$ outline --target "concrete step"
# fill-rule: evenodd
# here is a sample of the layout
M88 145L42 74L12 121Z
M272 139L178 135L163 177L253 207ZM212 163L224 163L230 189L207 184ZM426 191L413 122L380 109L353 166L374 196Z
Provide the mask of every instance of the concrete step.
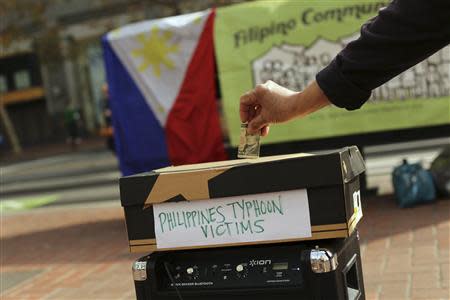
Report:
M9 183L13 182L39 178L50 178L59 177L67 175L73 175L85 173L92 173L109 170L118 170L118 165L117 160L111 153L104 151L98 151L96 152L86 152L82 153L61 155L49 158L42 159L15 164L1 167L1 175L2 183Z
M2 201L25 201L29 199L50 197L54 199L54 200L45 206L63 205L79 203L104 202L105 201L116 201L118 206L120 206L119 186L115 184L113 185L83 187L74 189L59 190L26 194L2 196Z
M53 191L59 191L71 189L77 189L85 187L96 187L108 185L118 186L118 180L121 174L117 171L108 171L106 172L102 172L90 174L83 174L72 176L64 176L56 178L35 178L31 180L11 182L7 184L2 184L1 193L1 198L21 195L25 195L37 193L43 193Z

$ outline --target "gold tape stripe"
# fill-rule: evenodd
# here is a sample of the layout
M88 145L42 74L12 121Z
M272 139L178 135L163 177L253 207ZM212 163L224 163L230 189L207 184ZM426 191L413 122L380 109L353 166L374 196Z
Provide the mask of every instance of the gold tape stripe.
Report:
M346 223L338 223L336 224L320 225L312 226L311 228L313 233L316 232L334 230L345 229L349 228L348 227Z
M156 245L136 245L134 246L130 246L130 252L133 253L140 253L145 252L149 254L157 250Z
M180 247L175 248L171 248L157 249L156 244L148 245L131 245L129 250L133 253L140 252L145 252L158 251L185 250L207 248L229 247L233 246L256 245L266 244L281 243L301 241L312 240L316 240L334 238L344 238L349 236L347 230L334 230L336 231L321 232L313 233L312 237L308 238L296 239L287 239L267 241L257 242L236 243L222 244L202 246Z
M353 223L349 226L348 232L350 236L351 232L352 234L356 226L357 222L355 222Z
M350 227L350 225L354 222L357 217L358 217L358 222L361 218L359 213L359 211L355 211L357 212L354 212L348 221L348 227ZM361 209L360 207L359 209ZM362 213L361 214L362 216Z
M129 243L130 246L137 245L155 244L156 244L156 239L141 239L139 240L130 240Z
M181 194L186 200L190 200L209 199L210 197L208 184L209 180L225 172L228 169L212 169L208 170L204 170L190 173L188 177L186 173L163 173L159 174L144 204L144 208L152 204L165 202L169 199ZM177 189L172 188L176 185Z
M362 218L362 215L360 214L358 214L354 220L349 226L348 231L349 231L349 235L355 230L356 226Z
M354 212L350 218L347 223L349 227L351 224L352 224L357 215L357 212Z
M348 229L347 224L345 223L340 223L336 224L322 225L312 226L312 230L313 234L317 232L335 230ZM141 239L137 240L130 240L129 242L129 246L138 245L156 244L156 239Z

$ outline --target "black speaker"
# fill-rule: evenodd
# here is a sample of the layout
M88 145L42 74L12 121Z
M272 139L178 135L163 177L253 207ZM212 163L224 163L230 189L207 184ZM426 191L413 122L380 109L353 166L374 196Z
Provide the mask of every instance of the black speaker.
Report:
M141 258L133 264L133 273L138 300L218 300L232 299L253 300L298 300L302 299L327 300L360 300L365 299L358 234L356 230L349 238L252 246L194 250L157 252Z

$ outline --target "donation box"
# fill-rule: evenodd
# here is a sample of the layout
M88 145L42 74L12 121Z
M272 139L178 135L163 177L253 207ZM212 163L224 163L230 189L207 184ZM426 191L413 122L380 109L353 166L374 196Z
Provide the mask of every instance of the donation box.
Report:
M150 252L168 250L236 246L270 243L276 243L349 237L362 217L359 183L359 175L365 171L364 161L357 147L354 146L324 154L292 154L249 159L225 161L163 168L151 172L120 178L121 203L124 209L130 248L131 252Z

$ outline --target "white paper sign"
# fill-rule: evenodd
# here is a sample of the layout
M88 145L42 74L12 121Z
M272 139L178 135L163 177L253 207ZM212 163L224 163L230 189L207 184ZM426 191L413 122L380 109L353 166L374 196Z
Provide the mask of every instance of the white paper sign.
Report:
M311 237L311 226L307 193L305 189L298 190L220 198L198 201L157 204L153 205L156 240L158 249L222 244L303 238Z

